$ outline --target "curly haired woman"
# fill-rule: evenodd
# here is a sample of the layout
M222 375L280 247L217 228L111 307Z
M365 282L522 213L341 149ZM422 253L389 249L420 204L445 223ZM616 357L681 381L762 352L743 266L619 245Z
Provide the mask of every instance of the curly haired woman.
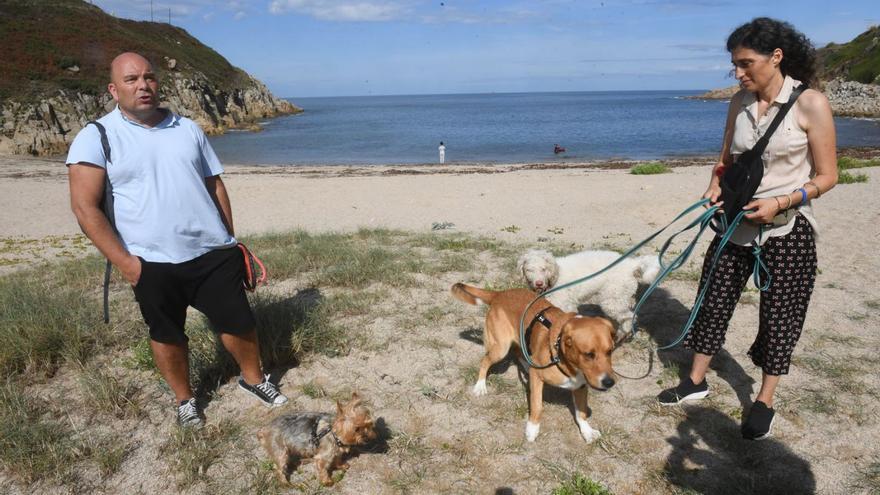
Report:
M772 277L770 287L761 294L758 334L748 353L754 364L762 369L762 385L753 405L743 421L742 432L745 439L759 440L769 436L775 415L773 400L780 377L788 373L793 350L800 336L815 279L817 265L815 244L818 228L812 209L812 202L837 184L836 138L831 109L826 96L813 89L805 89L771 138L764 154L764 175L753 199L743 209L752 210L723 249L696 321L684 344L695 352L690 373L678 386L663 391L657 398L662 405L705 398L710 390L705 378L712 356L720 350L733 311L750 274L754 262L753 245L761 245L761 255ZM752 148L797 87L816 82L816 53L810 41L788 23L768 18L756 18L734 30L726 42L741 90L730 101L720 160L713 169L709 187L703 196L716 205L720 196L719 177L738 155ZM720 239L715 237L704 259L702 287Z

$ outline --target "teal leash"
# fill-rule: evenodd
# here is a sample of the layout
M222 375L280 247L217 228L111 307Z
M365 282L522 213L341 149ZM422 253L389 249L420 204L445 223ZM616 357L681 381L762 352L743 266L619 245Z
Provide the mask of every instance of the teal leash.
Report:
M639 300L635 307L631 330L629 337L633 338L637 332L637 313L649 296L671 272L681 267L687 261L701 236L719 210L718 206L711 206L686 226L668 238L664 243L658 256L661 271ZM540 299L552 293L581 283L600 275L618 264L655 238L676 222L696 209L709 203L709 199L702 199L685 209L666 225L624 253L617 259L602 269L594 273L548 290L534 299L524 310L520 320L520 343L525 341L525 317L532 305ZM686 322L683 326L680 335L671 343L656 349L666 350L679 344L687 335L699 311L716 265L722 251L748 211L744 210L737 215L731 224L727 225L726 218L722 215L718 216L721 228L724 233L715 252L704 284ZM759 234L759 241L752 247L755 258L753 273L755 284L762 292L768 289L771 282L769 271L761 258L760 237L763 233L763 225ZM664 264L664 255L677 236L698 226L699 229L694 237L681 252L668 264ZM653 366L653 348L649 352L649 366L647 372L639 377L628 377L618 374L626 378L639 379L649 375ZM523 344L522 353L525 360L531 367L538 367L532 360L529 352ZM761 271L766 274L766 282L761 285L760 280Z
M602 269L592 274L553 288L545 292L537 297L527 305L521 316L519 328L520 334L520 342L524 342L525 336L525 317L532 305L540 299L552 293L584 282L604 273L618 264L649 242L658 236L664 231L679 220L690 213L694 210L709 203L709 199L703 199L690 206L677 215L672 221L646 238L624 253L617 259ZM709 218L720 209L716 206L712 206L699 217L702 218L708 216ZM528 351L524 349L523 356L530 367L536 367Z

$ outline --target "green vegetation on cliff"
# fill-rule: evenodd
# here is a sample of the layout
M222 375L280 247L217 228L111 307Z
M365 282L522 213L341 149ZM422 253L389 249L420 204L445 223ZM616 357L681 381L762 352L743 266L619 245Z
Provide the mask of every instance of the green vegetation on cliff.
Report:
M820 66L820 79L827 80L841 78L868 84L869 83L880 84L880 26L874 26L847 43L841 44L831 43L818 51Z
M168 68L167 59L176 59L175 70L185 74L194 71L203 73L217 89L228 90L248 85L248 76L215 51L201 43L184 30L166 23L133 21L114 17L82 0L0 0L0 43L3 47L3 55L0 59L0 100L13 97L17 100L34 100L60 89L68 89L91 94L100 94L106 91L109 64L116 55L124 51L136 51L150 59L161 76Z

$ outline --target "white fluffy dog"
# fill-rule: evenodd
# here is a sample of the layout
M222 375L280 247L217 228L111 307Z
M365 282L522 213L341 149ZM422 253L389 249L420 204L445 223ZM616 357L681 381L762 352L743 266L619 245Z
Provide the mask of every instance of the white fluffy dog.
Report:
M660 267L657 255L626 258L611 269L596 277L571 287L550 294L547 298L552 304L568 312L577 312L580 304L595 304L601 307L602 311L617 323L617 332L626 331L633 318L634 299L639 283L651 284L659 273ZM540 293L599 271L621 256L618 252L589 250L557 258L546 250L529 250L518 259L518 269L531 289Z

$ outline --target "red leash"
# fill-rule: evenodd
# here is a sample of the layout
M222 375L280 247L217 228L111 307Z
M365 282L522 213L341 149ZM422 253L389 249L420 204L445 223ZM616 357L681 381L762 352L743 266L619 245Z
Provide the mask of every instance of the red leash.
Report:
M243 243L239 243L237 246L242 252L244 258L245 272L245 276L243 280L243 284L246 290L253 291L260 285L264 285L267 279L268 273L262 261L247 248ZM257 274L257 268L259 268L259 277Z

